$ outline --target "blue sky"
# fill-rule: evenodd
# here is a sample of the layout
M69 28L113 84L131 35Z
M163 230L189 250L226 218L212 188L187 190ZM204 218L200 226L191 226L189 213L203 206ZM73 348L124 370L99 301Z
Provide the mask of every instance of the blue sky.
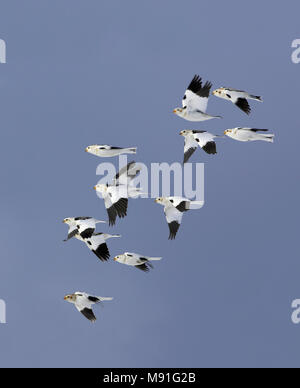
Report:
M299 2L293 1L270 5L256 0L246 6L239 1L127 1L29 0L23 2L0 0L0 38L7 42L7 64L0 64L1 148L0 158L2 221L0 269L0 297L7 303L7 325L0 325L0 366L48 367L260 367L299 367L300 327L291 323L291 301L300 297L298 240L299 228L299 90L300 65L291 63L292 41L299 38ZM137 162L182 162L183 140L177 133L184 129L203 129L218 133L237 126L269 128L276 134L275 144L259 143L245 144L222 138L218 144L218 154L214 157L197 152L191 161L205 162L205 208L186 214L176 242L167 241L168 232L161 208L151 200L131 201L128 218L119 222L110 232L122 234L123 238L109 241L112 256L127 250L164 258L151 273L146 274L113 262L103 264L77 241L62 244L67 231L61 220L68 216L88 215L103 219L105 213L103 205L94 192L98 159L83 152L87 145L98 143L138 147ZM213 82L214 88L227 85L263 95L265 104L252 103L254 113L249 117L227 102L214 98L209 101L209 112L222 115L224 120L190 124L173 115L172 109L179 104L185 88L195 73ZM102 308L96 308L97 323L93 326L63 300L63 295L78 290L116 298Z

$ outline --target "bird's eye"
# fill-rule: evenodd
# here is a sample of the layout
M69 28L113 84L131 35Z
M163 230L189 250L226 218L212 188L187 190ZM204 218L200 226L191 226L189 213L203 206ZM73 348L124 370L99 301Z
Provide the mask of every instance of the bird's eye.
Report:
M185 100L187 98L186 95L184 95L183 100Z

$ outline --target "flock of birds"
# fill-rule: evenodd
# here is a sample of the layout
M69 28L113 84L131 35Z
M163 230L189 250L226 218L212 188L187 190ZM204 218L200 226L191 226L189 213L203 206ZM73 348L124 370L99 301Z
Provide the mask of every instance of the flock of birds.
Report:
M140 188L136 188L133 182L142 169L140 165L132 161L118 172L110 184L98 184L94 188L103 198L110 226L115 225L117 218L123 218L127 216L128 202L129 198L136 198L143 194ZM102 233L96 233L96 224L107 222L90 217L73 217L62 220L69 226L68 235L66 241L74 237L85 244L101 261L105 262L111 257L107 244L108 239L121 237L122 236ZM189 85L184 95L181 108L175 108L174 113L187 121L198 122L214 119L222 117L206 114L212 83L206 82L203 86L202 79L197 74ZM174 240L181 224L183 215L187 211L201 207L199 202L180 197L161 197L156 199L156 203L162 205L169 228L169 239ZM179 134L184 137L184 164L189 160L198 147L208 154L217 154L215 139L222 136L212 134L206 131L198 130L183 130ZM84 292L76 292L65 296L65 300L71 303L88 319L93 322L97 320L91 307L103 301L111 301L112 297L102 297L90 295ZM262 98L243 91L223 87L211 92L215 96L230 101L249 116L251 109L248 100L253 100L262 102ZM259 141L274 142L274 134L269 134L267 129L245 128L226 129L223 134L230 138L240 142ZM126 253L115 256L114 261L123 264L134 267L146 272L153 267L151 262L162 260L158 257L150 257L134 253ZM116 147L105 145L91 145L86 148L86 152L101 157L115 157L124 154L136 154L137 147L125 148Z

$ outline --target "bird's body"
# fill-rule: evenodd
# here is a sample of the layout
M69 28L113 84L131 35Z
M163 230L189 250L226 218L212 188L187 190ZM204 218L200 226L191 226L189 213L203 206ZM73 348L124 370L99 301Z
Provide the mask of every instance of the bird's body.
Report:
M78 311L82 313L86 318L92 322L96 322L96 318L91 307L95 304L101 303L103 301L110 301L114 299L111 297L103 297L93 296L83 292L75 292L74 294L70 294L65 296L64 299L70 303L74 304Z
M124 154L136 154L137 150L137 148L136 147L126 148L117 147L106 145L91 145L86 148L85 151L96 156L101 157L113 157L118 156Z
M251 108L248 102L248 100L253 100L257 101L262 102L262 98L260 96L256 96L251 94L244 91L234 89L230 88L222 88L224 87L214 90L212 94L216 96L225 100L230 101L247 114L249 115L251 112Z
M214 140L219 135L214 135L210 133L205 131L195 130L185 130L180 132L180 136L184 136L185 140L184 151L184 163L186 163L199 146L201 148L208 154L216 154L217 152L216 148L216 144Z
M71 218L66 218L62 221L65 223L69 226L68 236L66 240L63 241L66 241L78 234L83 238L87 238L92 236L96 228L96 224L101 223L106 223L106 221L101 221L91 217L69 217Z
M235 128L233 129L229 129L224 132L224 134L233 139L241 142L258 141L263 141L273 143L274 141L274 134L270 134L260 133L258 132L266 132L269 130L265 129L243 128Z
M201 201L192 201L188 199L181 197L161 197L156 199L156 203L160 204L164 207L164 211L169 228L170 233L168 238L171 240L175 239L177 233L182 221L183 213L189 210L196 209L200 209L205 204Z
M93 188L102 195L109 219L109 224L114 226L117 217L123 218L127 215L128 201L129 198L136 198L143 194L140 188L135 188L132 184L133 179L138 175L141 169L135 162L132 162L120 170L118 174L115 177L111 185L98 184Z
M197 122L209 120L216 118L222 118L219 116L213 116L206 113L210 91L212 86L211 82L206 82L204 86L200 77L196 75L191 82L188 87L183 98L182 103L182 108L175 108L173 112L180 117L188 121Z
M149 272L149 268L152 268L151 261L159 261L163 258L155 257L149 257L141 255L135 253L131 253L125 252L124 254L116 256L113 261L116 261L122 264L135 267L145 272Z
M85 243L90 250L103 262L109 260L110 256L110 253L108 247L106 243L107 240L113 238L119 238L122 236L118 235L114 235L101 233L97 233L92 235L93 236L86 238L82 238L79 233L75 235L75 238Z

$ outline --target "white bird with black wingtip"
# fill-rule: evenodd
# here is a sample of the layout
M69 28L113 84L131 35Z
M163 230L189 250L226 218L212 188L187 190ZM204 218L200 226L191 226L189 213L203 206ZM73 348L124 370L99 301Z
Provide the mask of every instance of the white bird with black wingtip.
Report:
M109 220L109 225L115 225L117 217L122 218L127 217L128 201L129 198L136 198L145 193L141 193L141 188L138 188L132 185L132 181L137 177L141 170L141 166L140 166L133 161L128 164L127 166L123 167L115 177L111 185L106 184L99 184L93 187L95 190L100 193L104 201L108 216Z
M203 201L192 201L188 199L181 197L160 197L155 200L155 202L163 206L164 206L164 211L169 228L170 233L169 236L170 241L175 239L180 226L182 221L183 213L190 210L194 210L199 209L203 207L204 203Z
M260 96L256 96L251 94L244 91L234 89L230 88L226 88L222 87L212 92L213 95L220 98L230 101L234 104L240 109L248 115L251 113L251 108L249 104L248 99L253 100L260 102L264 102Z
M124 148L106 145L92 145L87 147L86 147L85 151L96 156L105 158L119 156L125 154L136 154L137 150L137 148L136 147Z
M132 266L145 272L148 272L153 266L150 261L159 261L163 258L157 257L150 257L134 253L130 253L126 252L124 254L116 256L114 259L114 261L130 266Z
M96 317L93 312L92 307L94 304L98 304L104 301L110 301L114 299L111 297L105 297L93 296L88 294L84 292L74 292L76 293L66 295L64 298L67 302L74 304L77 310L86 317L89 321L94 322L96 321Z
M210 82L206 82L203 87L202 80L197 74L193 79L189 85L186 91L182 101L182 108L175 108L173 112L180 117L188 121L198 122L203 121L210 120L216 118L222 118L219 116L213 116L206 113L210 92L212 85Z
M198 147L202 148L207 154L213 154L213 155L217 153L216 144L214 139L218 137L223 137L218 135L214 135L208 132L200 130L184 130L179 133L185 138L184 151L184 163L188 162L188 161Z
M63 240L66 241L70 239L78 234L84 239L85 238L91 237L95 231L96 227L97 224L102 223L106 223L106 221L97 220L97 219L90 217L71 217L63 219L63 223L66 223L69 227L69 229L67 239Z
M262 129L246 128L238 127L240 128L229 129L225 130L224 134L229 137L233 139L241 142L258 141L263 141L273 143L275 135L274 134L266 133L258 133L261 132L268 132L268 129Z
M122 237L119 235L114 235L102 233L94 233L91 235L90 233L92 229L90 223L89 227L80 232L77 227L71 230L69 230L68 238L63 241L67 241L71 238L74 237L78 240L85 243L88 248L103 262L107 261L110 257L110 253L106 241L109 239ZM73 218L67 218L62 221L72 226L69 228L73 228L72 223L75 222ZM95 230L95 224L91 224L94 226L93 230ZM79 218L85 218L83 217L76 217ZM91 219L95 221L97 220Z

